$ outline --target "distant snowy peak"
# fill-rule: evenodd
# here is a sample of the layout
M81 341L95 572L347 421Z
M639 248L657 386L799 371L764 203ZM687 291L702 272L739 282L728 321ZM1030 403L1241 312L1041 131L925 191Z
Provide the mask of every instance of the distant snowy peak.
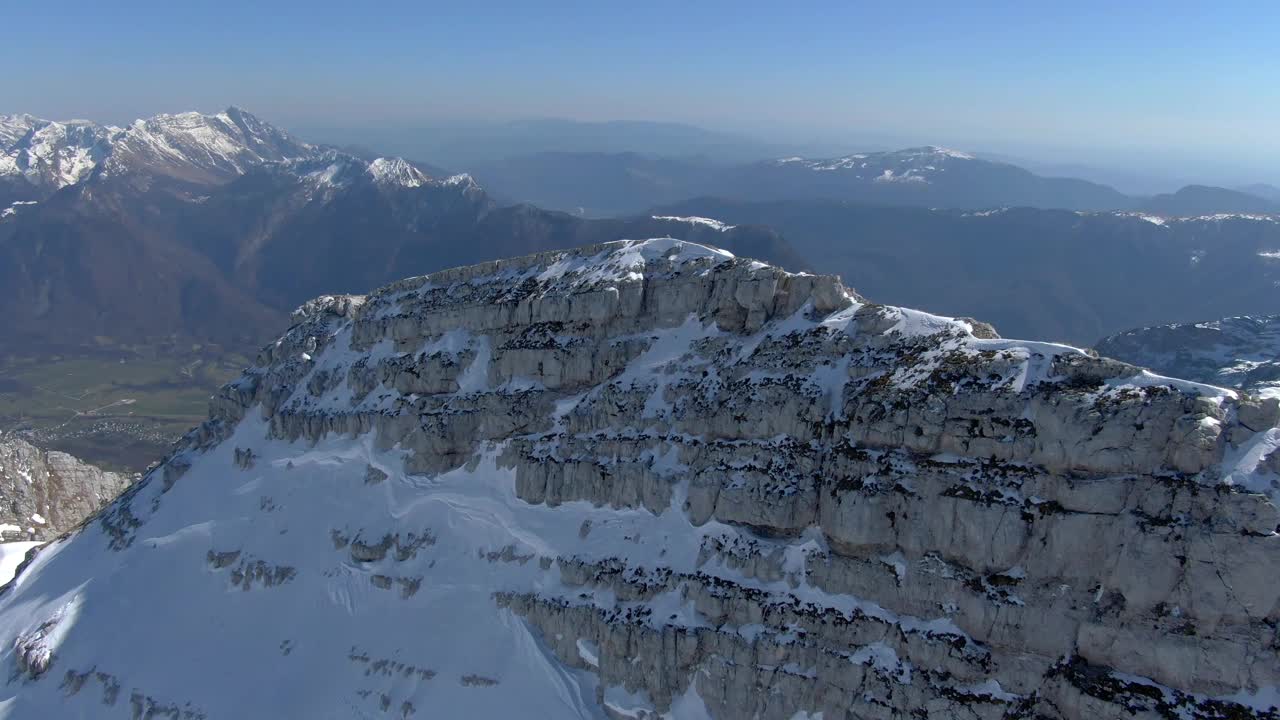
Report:
M798 157L784 158L774 161L773 165L805 168L818 172L847 172L869 182L884 183L928 183L931 175L945 171L948 165L957 161L976 161L975 157L967 153L936 146L924 146L886 152L859 153L837 158L817 159Z
M244 173L249 167L266 162L287 160L315 154L316 149L242 110L233 107L211 116L194 112L161 115L137 121L122 129L84 121L55 122L25 115L0 116L0 176L21 177L35 186L51 190L84 182L98 172L107 177L143 175L171 177L198 183L221 183Z
M469 175L461 174L441 179L433 178L405 159L396 157L379 157L370 161L336 150L325 150L306 158L266 164L265 168L296 177L315 190L338 190L370 183L381 190L414 189L429 187L443 187L458 188L464 192L479 187Z
M84 181L110 152L111 135L118 129L105 127L86 121L53 122L41 120L28 115L0 117L0 142L4 142L4 152L0 156L0 176L18 176L36 186L58 188Z
M1136 212L1122 211L1111 214L1121 217L1134 217L1157 226L1167 226L1172 223L1182 223L1238 221L1253 222L1280 223L1280 215L1251 213L1218 213L1199 215L1189 215L1183 216L1167 214L1156 214L1144 212Z
M655 215L651 218L658 220L681 222L708 227L719 232L726 232L735 228L735 225L731 225L719 220L712 218L693 216L663 216Z
M380 157L370 162L367 171L377 184L407 187L418 187L433 181L429 177L404 159Z
M172 115L167 114L136 122L113 140L113 151L103 170L109 175L129 174L139 172L156 173L198 182L223 182L244 173L249 167L263 163L306 157L315 153L316 149L291 137L286 133L237 108L231 108L222 113L207 115L191 112Z
M0 115L0 147L7 148L29 132L34 127L47 122L28 114Z

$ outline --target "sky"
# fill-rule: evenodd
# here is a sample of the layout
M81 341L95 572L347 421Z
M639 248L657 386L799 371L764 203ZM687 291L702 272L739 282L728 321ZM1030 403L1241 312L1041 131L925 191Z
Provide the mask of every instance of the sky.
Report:
M1145 169L1254 181L1280 175L1280 16L1280 2L1126 2L717 2L413 2L343 3L281 1L22 2L6 9L0 59L8 70L0 79L0 110L57 118L81 117L117 123L160 112L240 106L283 126L411 127L437 121L474 122L539 117L675 121L789 142L941 144L1055 162L1143 163Z

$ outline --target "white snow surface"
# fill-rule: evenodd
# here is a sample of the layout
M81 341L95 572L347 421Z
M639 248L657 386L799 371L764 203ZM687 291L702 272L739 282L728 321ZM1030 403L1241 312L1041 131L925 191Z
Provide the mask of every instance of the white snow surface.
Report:
M724 232L732 229L737 226L727 224L717 219L695 216L660 216L654 215L652 219L661 220L682 222L709 227L720 232Z
M41 542L21 541L0 543L0 585L6 584L11 580L30 549L42 545ZM0 530L5 529L1 525Z

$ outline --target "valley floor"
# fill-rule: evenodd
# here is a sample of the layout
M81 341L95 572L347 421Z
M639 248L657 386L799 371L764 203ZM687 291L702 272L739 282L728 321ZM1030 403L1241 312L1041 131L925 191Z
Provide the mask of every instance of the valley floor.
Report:
M209 396L248 362L243 356L197 347L180 350L147 348L86 351L79 354L10 356L0 358L0 433L17 433L39 446L63 451L106 469L138 473L163 456L172 442L205 418Z

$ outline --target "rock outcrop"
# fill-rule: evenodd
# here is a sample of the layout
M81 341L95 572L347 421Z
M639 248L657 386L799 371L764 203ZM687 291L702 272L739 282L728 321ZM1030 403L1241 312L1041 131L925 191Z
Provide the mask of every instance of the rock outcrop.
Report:
M74 536L41 549L0 598L0 658L12 677L1 699L17 714L190 717L265 716L749 717L768 718L1277 718L1280 515L1269 496L1277 476L1262 458L1276 436L1233 391L1153 375L1067 346L1000 339L970 323L867 302L831 277L792 273L706 247L668 239L610 244L455 269L395 283L367 297L327 296L300 308L293 327L213 400L210 416L168 459Z
M31 540L49 540L73 528L123 491L131 482L129 477L100 469L63 452L42 450L19 438L0 438L0 541Z

